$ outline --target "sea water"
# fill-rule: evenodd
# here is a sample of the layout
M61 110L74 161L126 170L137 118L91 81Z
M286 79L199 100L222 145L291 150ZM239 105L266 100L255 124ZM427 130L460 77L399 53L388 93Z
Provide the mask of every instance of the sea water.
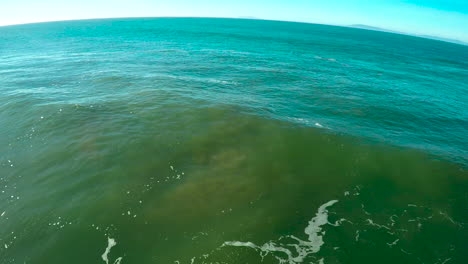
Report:
M179 263L424 263L440 264L466 263L468 238L468 47L454 44L402 35L333 26L257 20L184 18L71 21L0 27L0 263L104 263L108 264Z

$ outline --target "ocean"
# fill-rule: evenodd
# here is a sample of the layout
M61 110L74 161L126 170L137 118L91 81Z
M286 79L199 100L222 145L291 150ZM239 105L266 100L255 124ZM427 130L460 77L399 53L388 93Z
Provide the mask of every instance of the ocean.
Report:
M322 264L345 263L419 263L442 264L467 263L468 252L468 46L396 34L333 26L288 22L236 19L182 18L140 18L69 21L0 27L0 263L62 264L85 263L125 264L168 263L184 264L221 263Z

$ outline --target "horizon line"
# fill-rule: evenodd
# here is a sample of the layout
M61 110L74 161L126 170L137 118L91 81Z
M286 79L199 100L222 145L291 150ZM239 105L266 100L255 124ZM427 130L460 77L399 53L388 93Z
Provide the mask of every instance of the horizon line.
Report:
M464 46L468 46L468 42L463 41L458 39L448 38L438 36L430 35L418 35L410 33L404 32L396 31L389 29L377 27L371 25L363 24L352 24L348 25L338 24L326 24L313 22L289 20L268 19L264 18L254 17L245 17L241 16L237 17L228 17L206 16L131 16L127 17L123 16L121 17L107 17L85 18L64 19L45 21L25 22L23 23L7 24L0 25L0 28L7 27L39 24L61 22L86 21L97 20L126 19L137 19L166 18L200 18L223 19L255 20L270 21L282 22L297 23L317 25L331 26L340 27L379 32L425 39L458 45ZM357 27L358 26L372 27L368 28Z

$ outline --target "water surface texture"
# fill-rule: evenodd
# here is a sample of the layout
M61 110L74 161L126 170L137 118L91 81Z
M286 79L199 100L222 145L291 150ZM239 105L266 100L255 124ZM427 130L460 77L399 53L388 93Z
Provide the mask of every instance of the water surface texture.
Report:
M356 29L310 24L234 19L163 18L74 21L0 27L0 263L63 264L101 263L114 264L176 263L180 264L225 263L239 264L254 263L421 263L440 264L465 263L468 259L468 47L414 37Z

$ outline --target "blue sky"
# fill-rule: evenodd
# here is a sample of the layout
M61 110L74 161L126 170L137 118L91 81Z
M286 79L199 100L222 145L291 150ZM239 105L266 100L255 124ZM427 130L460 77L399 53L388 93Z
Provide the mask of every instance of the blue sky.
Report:
M285 20L337 25L365 24L413 34L430 35L457 39L468 42L468 0L320 0L175 0L0 0L0 25L5 25L47 21L92 18L123 17L195 16L208 17L255 17L265 19Z

